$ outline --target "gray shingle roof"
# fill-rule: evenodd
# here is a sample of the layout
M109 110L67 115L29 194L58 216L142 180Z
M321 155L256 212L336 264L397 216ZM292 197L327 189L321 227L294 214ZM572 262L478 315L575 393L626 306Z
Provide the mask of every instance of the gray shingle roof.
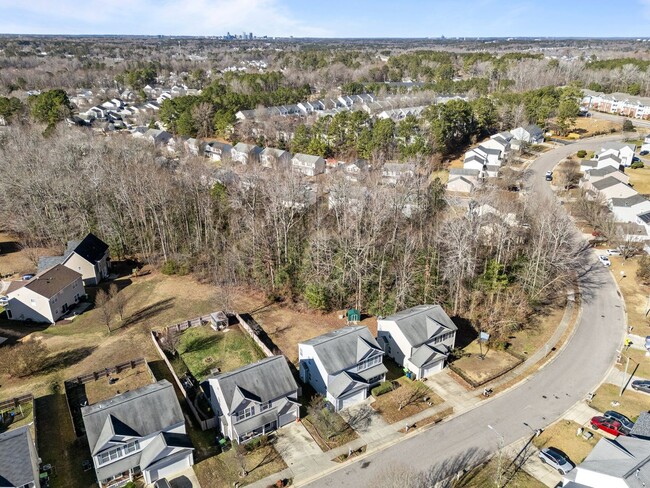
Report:
M86 237L73 247L73 251L90 263L95 264L101 260L109 249L109 246L104 242L93 234L89 232ZM71 241L68 245L70 248L70 244L74 241Z
M627 208L649 201L642 195L637 193L637 194L631 196L626 198L612 198L611 201L613 207L622 207Z
M416 347L424 343L436 335L450 331L456 331L457 327L454 323L444 311L440 305L420 305L399 312L383 319L387 321L393 321L402 332L409 343L412 347Z
M37 270L40 272L44 271L58 264L62 264L64 260L65 256L44 256L39 258Z
M650 441L650 413L646 412L642 412L639 416L630 432L630 436L641 438Z
M145 469L163 457L171 453L173 448L193 449L189 436L185 434L161 432L144 448L141 454L140 463L141 469Z
M616 178L610 176L605 178L604 178L593 183L592 184L595 189L601 190L612 187L618 185L625 185L621 181Z
M258 402L263 403L285 396L294 395L298 387L292 375L284 356L273 356L210 379L209 382L218 382L229 410L232 411L245 397Z
M421 367L431 362L437 358L443 358L447 357L447 353L432 346L424 344L417 348L413 354L409 359L416 367Z
M590 176L594 177L603 177L608 175L614 173L620 172L620 170L612 166L605 166L605 167L598 169L594 169L588 170Z
M612 440L604 438L599 441L584 461L579 465L579 469L583 469L604 474L627 481L628 486L650 486L650 442L645 440L626 436L619 436L616 440Z
M456 175L469 176L477 176L480 174L480 170L476 169L462 168L450 168L449 171L450 176Z
M102 447L114 433L124 432L128 435L146 436L183 422L184 417L172 385L166 380L162 380L156 383L125 393L87 407L82 407L82 416L91 452Z
M302 153L298 153L293 156L293 159L296 159L301 162L307 164L311 165L315 165L319 159L323 159L320 156L304 154Z
M311 345L314 349L325 369L330 374L334 374L354 366L371 350L383 351L382 350L366 326L347 326L345 327L322 335L301 343L302 344Z
M598 164L598 161L592 160L581 160L581 166L589 168L596 168Z
M76 280L81 278L81 274L62 265L59 264L47 270L39 273L33 278L25 283L24 287L48 299L52 297L71 284Z
M25 426L0 434L0 486L19 487L34 481L38 476L38 461L31 456L35 451L29 430L30 426Z

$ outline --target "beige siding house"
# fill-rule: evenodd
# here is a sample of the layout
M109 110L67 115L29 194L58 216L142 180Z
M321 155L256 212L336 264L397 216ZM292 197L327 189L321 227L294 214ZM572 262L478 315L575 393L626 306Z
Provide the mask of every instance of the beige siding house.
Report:
M12 282L7 293L8 303L6 307L7 317L13 320L54 323L78 303L85 293L81 274L60 264L38 274L28 281L22 281Z
M69 241L64 256L40 257L38 268L39 272L50 268L58 264L62 264L66 267L82 274L83 280L85 286L96 286L103 280L108 278L110 265L109 246L93 234L89 233L82 241Z

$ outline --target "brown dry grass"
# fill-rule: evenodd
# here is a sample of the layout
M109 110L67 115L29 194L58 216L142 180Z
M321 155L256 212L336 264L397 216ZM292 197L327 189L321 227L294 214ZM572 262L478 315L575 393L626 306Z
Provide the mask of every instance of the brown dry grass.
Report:
M646 335L650 333L650 329L648 329L648 321L645 314L648 309L648 297L650 294L650 287L641 284L636 277L639 257L633 257L625 260L621 257L610 257L611 265L611 270L621 290L625 302L628 319L628 325L634 327L633 333L640 335ZM625 277L621 277L621 271L625 271Z
M404 377L395 380L401 385L395 390L380 396L371 405L383 418L387 423L391 424L403 420L431 407L443 403L443 399L431 390L427 388L426 398L428 396L428 403L421 401L408 405L399 410L399 404L398 397L402 388L415 388L413 387L426 388L423 382L415 382Z
M448 407L439 412L418 421L415 426L415 429L419 429L429 425L438 423L453 414L454 410L453 407ZM405 428L401 428L399 432L406 433Z
M576 435L577 431L581 426L574 421L564 420L560 420L543 431L541 435L533 440L534 445L540 449L546 447L555 447L563 451L576 464L582 462L591 451L601 437L599 433L594 433L594 435L590 440L586 440L581 436Z
M463 372L463 374L476 383L481 383L487 379L495 376L500 372L509 370L519 362L516 358L507 352L496 350L489 350L483 345L484 359L480 359L480 347L477 341L473 341L464 350L468 355L461 358L453 362L454 367Z
M111 375L112 378L117 379L116 383L110 384L108 377L102 377L95 381L90 381L84 385L86 394L89 404L94 404L113 397L118 394L137 389L145 386L154 382L154 379L146 363L139 365L132 369L121 371L120 373Z
M573 134L581 138L586 138L598 133L609 133L611 129L620 130L621 124L615 122L593 118L594 117L578 117L576 120L572 129L573 132L568 135L570 136Z
M635 190L644 195L650 194L650 167L646 167L642 168L634 169L630 168L626 168L626 173L630 179L630 183L634 188Z
M5 233L0 233L0 276L9 276L15 279L19 276L28 273L34 273L36 270L36 263L39 256L57 255L57 249L40 248L24 249L21 245L15 238Z
M623 353L623 357L621 362L615 366L620 370L624 372L627 360L626 357L630 358L628 369L628 374L635 373L633 375L641 378L650 379L650 355L646 354L646 350L635 349L631 348L624 352Z
M648 394L637 392L629 388L624 392L623 396L619 396L621 385L603 384L595 393L593 400L591 402L592 407L602 412L609 410L615 410L625 415L630 419L635 420L641 412L650 411L650 395ZM613 401L616 405L611 405Z

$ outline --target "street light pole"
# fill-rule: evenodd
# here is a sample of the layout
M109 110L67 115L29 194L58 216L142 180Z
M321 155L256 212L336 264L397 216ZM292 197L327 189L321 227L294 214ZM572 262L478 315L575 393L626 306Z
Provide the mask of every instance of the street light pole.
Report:
M504 437L492 426L488 424L487 427L493 431L497 435L498 439L497 467L497 476L495 482L496 486L499 488L501 487L502 471L502 459L504 443Z
M631 360L630 356L626 356L626 364L623 377L622 380L621 390L620 391L619 396L622 396L625 388L626 381L629 364L630 360ZM633 360L633 361L637 362L634 360Z

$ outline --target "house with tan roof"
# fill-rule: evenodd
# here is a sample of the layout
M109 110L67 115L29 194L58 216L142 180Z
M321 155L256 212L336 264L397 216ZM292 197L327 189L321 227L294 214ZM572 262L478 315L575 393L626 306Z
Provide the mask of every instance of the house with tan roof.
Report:
M7 318L14 320L47 323L54 323L67 313L72 308L85 296L85 292L81 273L68 268L60 263L39 273L29 280L14 281L10 285L7 292L8 301L6 308Z

